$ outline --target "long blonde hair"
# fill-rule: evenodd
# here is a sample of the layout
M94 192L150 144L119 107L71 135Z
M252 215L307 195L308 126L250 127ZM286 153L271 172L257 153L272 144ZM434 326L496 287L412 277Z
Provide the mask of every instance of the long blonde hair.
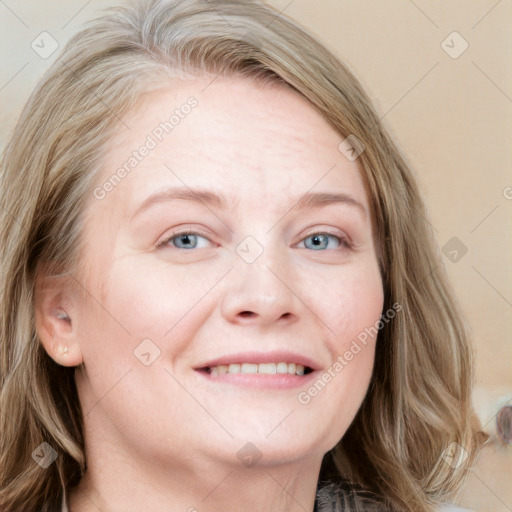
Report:
M465 327L450 292L418 189L408 166L384 128L360 84L347 67L299 25L261 2L248 0L152 0L117 9L91 23L68 43L62 54L39 83L26 104L2 158L0 224L1 277L0 300L0 509L4 512L57 509L65 489L77 484L86 468L81 412L72 370L55 364L41 347L35 328L33 303L36 271L43 267L47 273L72 273L80 264L80 239L84 207L90 195L106 144L124 114L134 106L141 95L173 73L184 71L197 75L233 75L280 82L300 92L343 138L354 134L366 147L358 160L373 209L385 292L385 311L398 302L404 311L379 332L373 377L366 398L345 436L325 459L324 470L364 485L401 511L425 512L458 488L477 451L479 437L471 409L472 357ZM33 461L31 453L44 441L56 449L59 457L45 470ZM454 443L468 454L456 464L446 462L443 453Z

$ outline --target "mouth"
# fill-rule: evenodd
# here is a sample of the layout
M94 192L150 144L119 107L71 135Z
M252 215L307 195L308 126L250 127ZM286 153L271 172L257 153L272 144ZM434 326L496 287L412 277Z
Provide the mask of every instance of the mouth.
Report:
M277 363L232 363L228 365L207 366L197 370L205 372L212 376L215 376L227 374L243 374L274 375L292 375L301 376L309 374L314 370L310 367L295 363L279 362Z
M195 371L211 382L256 387L283 389L300 386L310 379L312 374L320 368L314 361L300 355L283 352L259 353L253 353L235 354L209 361L195 368Z

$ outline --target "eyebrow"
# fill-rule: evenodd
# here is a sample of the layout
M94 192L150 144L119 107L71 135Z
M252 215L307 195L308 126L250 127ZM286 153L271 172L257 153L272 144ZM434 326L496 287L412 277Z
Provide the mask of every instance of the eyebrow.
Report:
M220 209L225 208L228 200L224 195L206 190L198 189L193 190L189 188L175 187L177 188L169 188L151 195L146 198L138 209L134 214L132 218L139 215L144 211L157 204L168 203L177 200L181 200L200 203Z
M230 202L225 195L202 189L194 189L178 187L176 188L170 188L153 194L146 198L138 209L134 214L132 218L140 214L154 205L159 204L172 202L174 200L180 200L201 203L209 207L214 207L220 209L227 209L229 202L233 208L241 201L233 195ZM299 198L289 210L296 209L300 210L315 209L334 204L344 204L355 207L366 217L367 213L366 209L362 203L349 194L345 193L316 193L308 192Z
M297 202L295 208L300 210L320 208L329 205L339 203L355 207L366 216L367 212L365 206L359 201L349 194L345 193L305 193Z

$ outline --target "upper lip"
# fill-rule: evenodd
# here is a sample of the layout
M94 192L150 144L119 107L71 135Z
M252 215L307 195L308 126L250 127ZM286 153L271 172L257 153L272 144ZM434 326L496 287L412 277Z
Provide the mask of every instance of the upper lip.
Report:
M316 370L320 368L319 364L309 357L289 351L275 351L261 352L254 351L250 352L245 352L233 353L209 360L195 367L197 369L209 368L222 365L228 365L238 363L251 363L255 364L262 363L277 363L282 362L299 364L312 370Z

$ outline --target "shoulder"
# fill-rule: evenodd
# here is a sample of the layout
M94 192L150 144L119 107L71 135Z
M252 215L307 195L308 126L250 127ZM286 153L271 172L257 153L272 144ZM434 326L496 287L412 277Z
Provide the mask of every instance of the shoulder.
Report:
M370 512L394 512L394 510L375 494L368 490L360 486L343 481L337 482L329 482L319 485L317 492L314 512L355 512L359 511Z
M327 482L320 485L317 490L314 512L401 512L380 497L372 492L358 485L343 480L338 482ZM474 512L468 509L448 504L444 504L436 512Z

